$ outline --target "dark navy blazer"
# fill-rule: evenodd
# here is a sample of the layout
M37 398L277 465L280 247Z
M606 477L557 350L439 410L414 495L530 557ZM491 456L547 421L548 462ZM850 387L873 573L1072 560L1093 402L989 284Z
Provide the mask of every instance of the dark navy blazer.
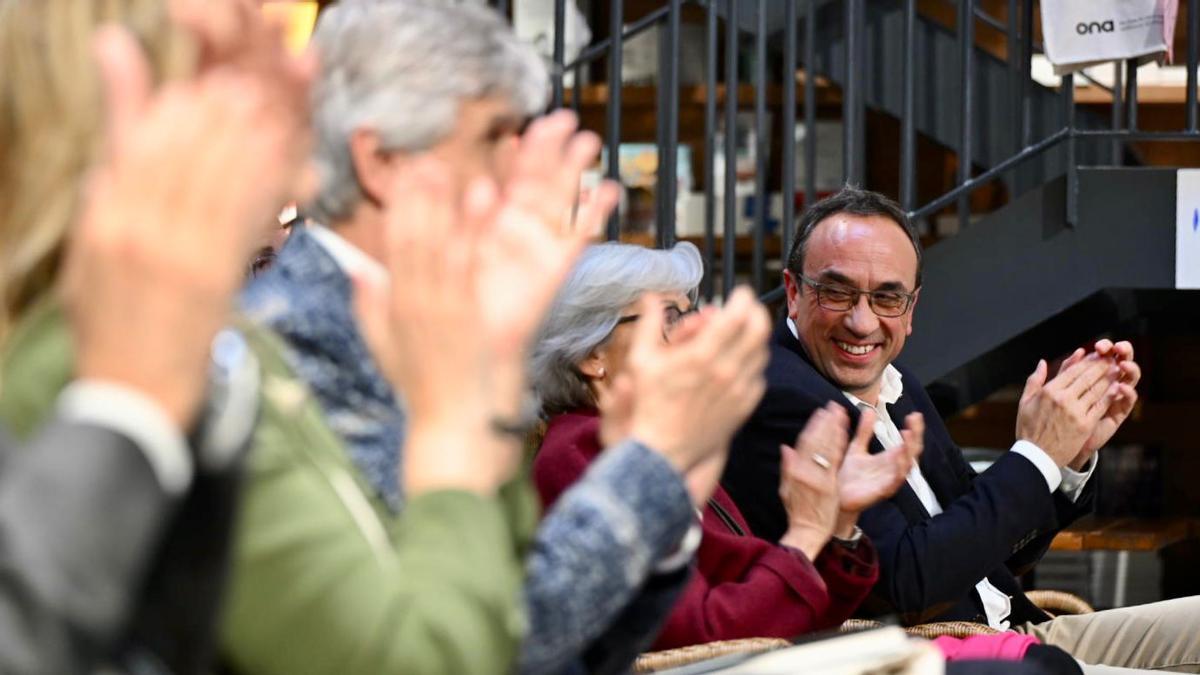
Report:
M1016 577L1040 560L1057 532L1091 509L1096 485L1090 481L1076 503L1048 490L1043 476L1029 460L1015 453L1005 453L984 474L977 474L965 460L914 374L897 365L903 377L904 393L887 411L898 426L913 410L924 414L926 428L920 468L945 511L932 518L907 483L890 499L867 510L858 522L880 552L881 577L862 615L898 614L906 624L950 620L987 621L975 585L985 576L1012 599L1011 623L1040 622L1049 618L1023 595ZM793 444L812 412L832 400L846 407L855 426L860 413L836 387L817 372L785 321L780 322L772 337L765 398L733 441L729 462L722 481L756 534L773 542L786 531L787 518L778 494L780 443ZM879 442L873 439L871 452L882 452Z

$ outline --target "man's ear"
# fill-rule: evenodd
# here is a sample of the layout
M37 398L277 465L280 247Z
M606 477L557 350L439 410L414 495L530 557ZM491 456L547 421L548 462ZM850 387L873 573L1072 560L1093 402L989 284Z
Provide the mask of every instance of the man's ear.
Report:
M784 268L783 273L787 303L788 316L795 320L799 313L801 302L801 290L798 279L793 275L791 270Z
M354 169L360 188L367 199L378 206L386 204L394 179L395 173L402 161L401 153L391 153L384 151L378 134L374 131L366 129L356 129L351 136L349 146Z

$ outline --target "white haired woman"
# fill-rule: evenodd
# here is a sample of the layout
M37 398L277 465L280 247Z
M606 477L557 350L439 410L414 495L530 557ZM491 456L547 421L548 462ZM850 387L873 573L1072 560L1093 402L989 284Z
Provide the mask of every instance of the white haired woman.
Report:
M793 526L777 544L754 538L733 501L719 486L704 504L699 504L703 534L698 554L699 570L675 608L654 647L662 649L733 638L770 636L789 637L842 624L866 596L879 575L875 550L866 538L830 541L839 520L838 473L848 442L848 420L840 410L832 409L818 416L793 453L787 453L782 488ZM602 424L600 409L620 408L633 326L640 320L643 297L653 293L662 302L664 338L669 341L680 318L696 310L696 290L704 270L698 251L690 243L680 243L668 252L621 244L599 244L587 250L560 294L543 329L533 357L533 380L549 423L534 465L534 479L547 507L578 478L603 447L601 438L616 424L609 418ZM875 473L874 493L881 499L897 487L911 464L911 457L897 453L880 460L890 462L889 471ZM856 479L849 463L843 470L843 482ZM709 476L719 475L722 465L704 467ZM861 432L855 442L862 447L849 452L866 452Z

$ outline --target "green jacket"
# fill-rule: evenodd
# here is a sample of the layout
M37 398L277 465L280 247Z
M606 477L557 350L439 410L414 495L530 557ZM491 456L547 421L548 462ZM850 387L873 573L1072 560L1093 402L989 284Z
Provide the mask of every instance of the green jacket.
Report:
M281 357L281 345L269 331L241 322L237 327L250 345L262 370L259 418L249 456L249 479L243 496L221 634L224 657L238 672L250 674L336 673L343 674L431 673L479 674L508 672L512 668L524 627L519 591L523 576L522 553L537 522L536 500L526 478L507 487L498 498L487 499L461 491L437 491L409 500L402 514L393 517L372 494L329 429L308 389L293 377ZM50 416L58 392L69 382L73 371L72 347L61 310L48 303L31 314L10 337L0 358L0 420L15 434L26 438Z

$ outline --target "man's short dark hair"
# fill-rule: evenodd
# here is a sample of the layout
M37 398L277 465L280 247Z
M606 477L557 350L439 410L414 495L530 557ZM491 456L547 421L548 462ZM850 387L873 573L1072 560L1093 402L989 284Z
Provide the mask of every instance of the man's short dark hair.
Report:
M815 203L804 211L798 219L796 234L788 259L788 268L794 276L802 276L807 243L816 227L828 217L841 213L846 213L859 216L882 216L892 220L905 231L913 245L917 259L916 286L920 287L922 280L922 249L919 236L906 213L896 202L879 193L848 185L836 193Z

